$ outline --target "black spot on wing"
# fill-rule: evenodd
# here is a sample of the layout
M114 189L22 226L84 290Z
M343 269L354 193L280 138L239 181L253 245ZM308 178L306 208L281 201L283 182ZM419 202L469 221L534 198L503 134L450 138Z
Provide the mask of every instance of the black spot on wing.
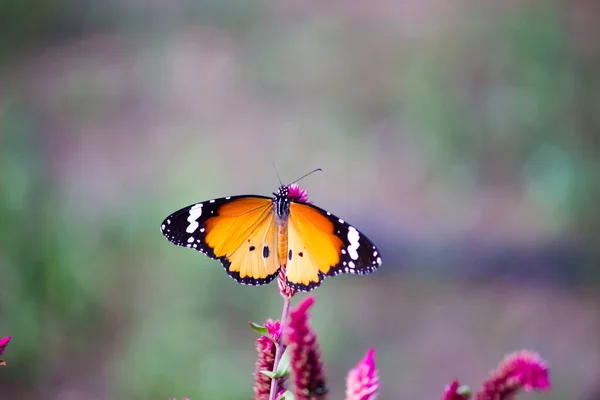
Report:
M265 259L269 257L270 251L269 247L266 245L264 245L263 250L263 254L262 254Z

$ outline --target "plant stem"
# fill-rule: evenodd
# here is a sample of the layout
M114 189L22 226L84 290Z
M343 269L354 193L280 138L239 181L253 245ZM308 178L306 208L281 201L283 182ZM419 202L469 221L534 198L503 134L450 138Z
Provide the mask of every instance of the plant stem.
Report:
M283 354L285 331L289 314L289 308L291 301L291 296L284 296L284 301L282 315L280 322L281 322L281 335L278 340L276 344L276 351L274 363L273 368L273 373L277 372L278 365L280 361ZM276 400L276 396L278 391L278 382L280 378L271 379L271 386L270 391L269 400Z

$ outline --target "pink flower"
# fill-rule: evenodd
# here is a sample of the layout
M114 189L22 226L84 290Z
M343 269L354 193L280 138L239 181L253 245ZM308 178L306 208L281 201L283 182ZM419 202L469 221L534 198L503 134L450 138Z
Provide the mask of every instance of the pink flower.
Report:
M258 353L258 357L255 364L254 385L254 400L268 400L270 395L271 379L259 371L273 371L276 349L274 341L278 341L282 333L282 327L280 322L269 319L265 323L269 336L262 336L257 339L256 344L256 348ZM280 389L283 385L283 378L279 379Z
M349 371L346 384L346 400L373 400L377 398L380 384L378 370L376 369L374 356L375 354L375 349L371 348L366 354L364 358L359 362L355 368Z
M296 400L311 400L324 398L327 392L320 355L320 351L318 346L316 333L311 329L308 323L309 314L308 310L314 302L314 297L307 297L300 304L296 310L291 311L290 316L290 322L287 328L287 341L289 349L290 363L291 368L294 378L294 388L293 393Z
M492 371L488 380L484 382L482 389L475 395L475 400L505 400L512 399L515 393L522 389L527 391L538 390L542 391L550 389L551 386L546 363L537 353L526 350L510 354L501 362L497 369Z
M7 336L7 337L0 338L0 355L2 355L3 354L6 347L10 341L11 340L11 336ZM0 360L0 366L3 366L7 364L4 361Z
M445 389L444 396L443 394L442 400L468 400L470 397L470 392L469 388L465 386L461 386L457 380L454 381L447 385Z
M311 204L311 203L308 199L307 192L305 189L301 189L298 184L292 184L288 186L289 191L288 198L289 199L298 202Z

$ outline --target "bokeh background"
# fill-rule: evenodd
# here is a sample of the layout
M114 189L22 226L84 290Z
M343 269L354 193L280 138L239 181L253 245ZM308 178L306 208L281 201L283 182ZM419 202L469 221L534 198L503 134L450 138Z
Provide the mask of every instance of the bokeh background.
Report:
M174 210L197 201L242 193L271 194L277 187L273 161L286 182L320 166L325 171L301 181L313 201L356 225L379 245L385 265L371 277L332 277L317 290L312 324L319 334L332 399L343 398L345 374L371 346L376 346L384 399L438 399L446 383L455 378L476 387L507 352L527 348L539 351L550 365L554 390L535 399L600 399L600 7L596 1L356 1L111 0L103 2L28 0L3 0L0 4L0 336L14 336L4 356L9 366L0 370L0 399L162 399L187 396L193 399L250 399L256 335L246 324L280 316L282 301L275 284L259 288L236 285L215 261L168 243L158 231L161 220Z

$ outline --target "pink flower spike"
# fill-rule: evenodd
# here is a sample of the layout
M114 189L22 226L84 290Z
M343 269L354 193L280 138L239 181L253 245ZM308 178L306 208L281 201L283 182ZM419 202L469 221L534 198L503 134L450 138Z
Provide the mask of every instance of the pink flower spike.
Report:
M288 198L289 199L298 202L311 204L311 203L308 199L307 192L305 189L301 189L298 184L292 184L288 186L289 191Z
M5 349L5 348L10 341L11 340L11 336L7 336L7 337L0 338L0 355L2 355Z
M10 341L11 340L11 336L7 336L7 337L0 338L0 355L2 355L3 354L6 347ZM4 361L0 360L0 366L3 366L7 364Z
M259 371L273 371L276 350L276 346L274 342L280 339L282 332L282 327L280 322L269 319L264 323L270 337L263 336L259 337L256 342L256 347L258 355L255 365L254 382L253 390L254 394L253 400L268 400L270 395L271 379ZM279 385L282 389L284 378L280 378Z
M547 365L538 353L524 350L507 355L500 364L497 369L492 371L488 380L484 383L482 388L477 394L475 400L505 400L512 399L515 393L522 389L526 391L538 390L542 391L549 390L551 386Z
M374 356L375 354L375 349L371 348L366 354L364 358L359 362L355 368L349 371L346 383L346 400L373 400L377 398L380 385L378 369L376 369Z
M287 328L287 341L289 349L290 366L294 377L294 385L293 392L295 400L310 400L321 399L325 397L327 392L316 334L310 327L308 321L309 316L308 310L314 302L314 297L307 297L300 304L296 310L291 311L290 316L290 322Z
M461 386L457 380L454 381L447 385L445 389L444 396L443 394L442 400L468 400L470 397L470 389L466 386Z

